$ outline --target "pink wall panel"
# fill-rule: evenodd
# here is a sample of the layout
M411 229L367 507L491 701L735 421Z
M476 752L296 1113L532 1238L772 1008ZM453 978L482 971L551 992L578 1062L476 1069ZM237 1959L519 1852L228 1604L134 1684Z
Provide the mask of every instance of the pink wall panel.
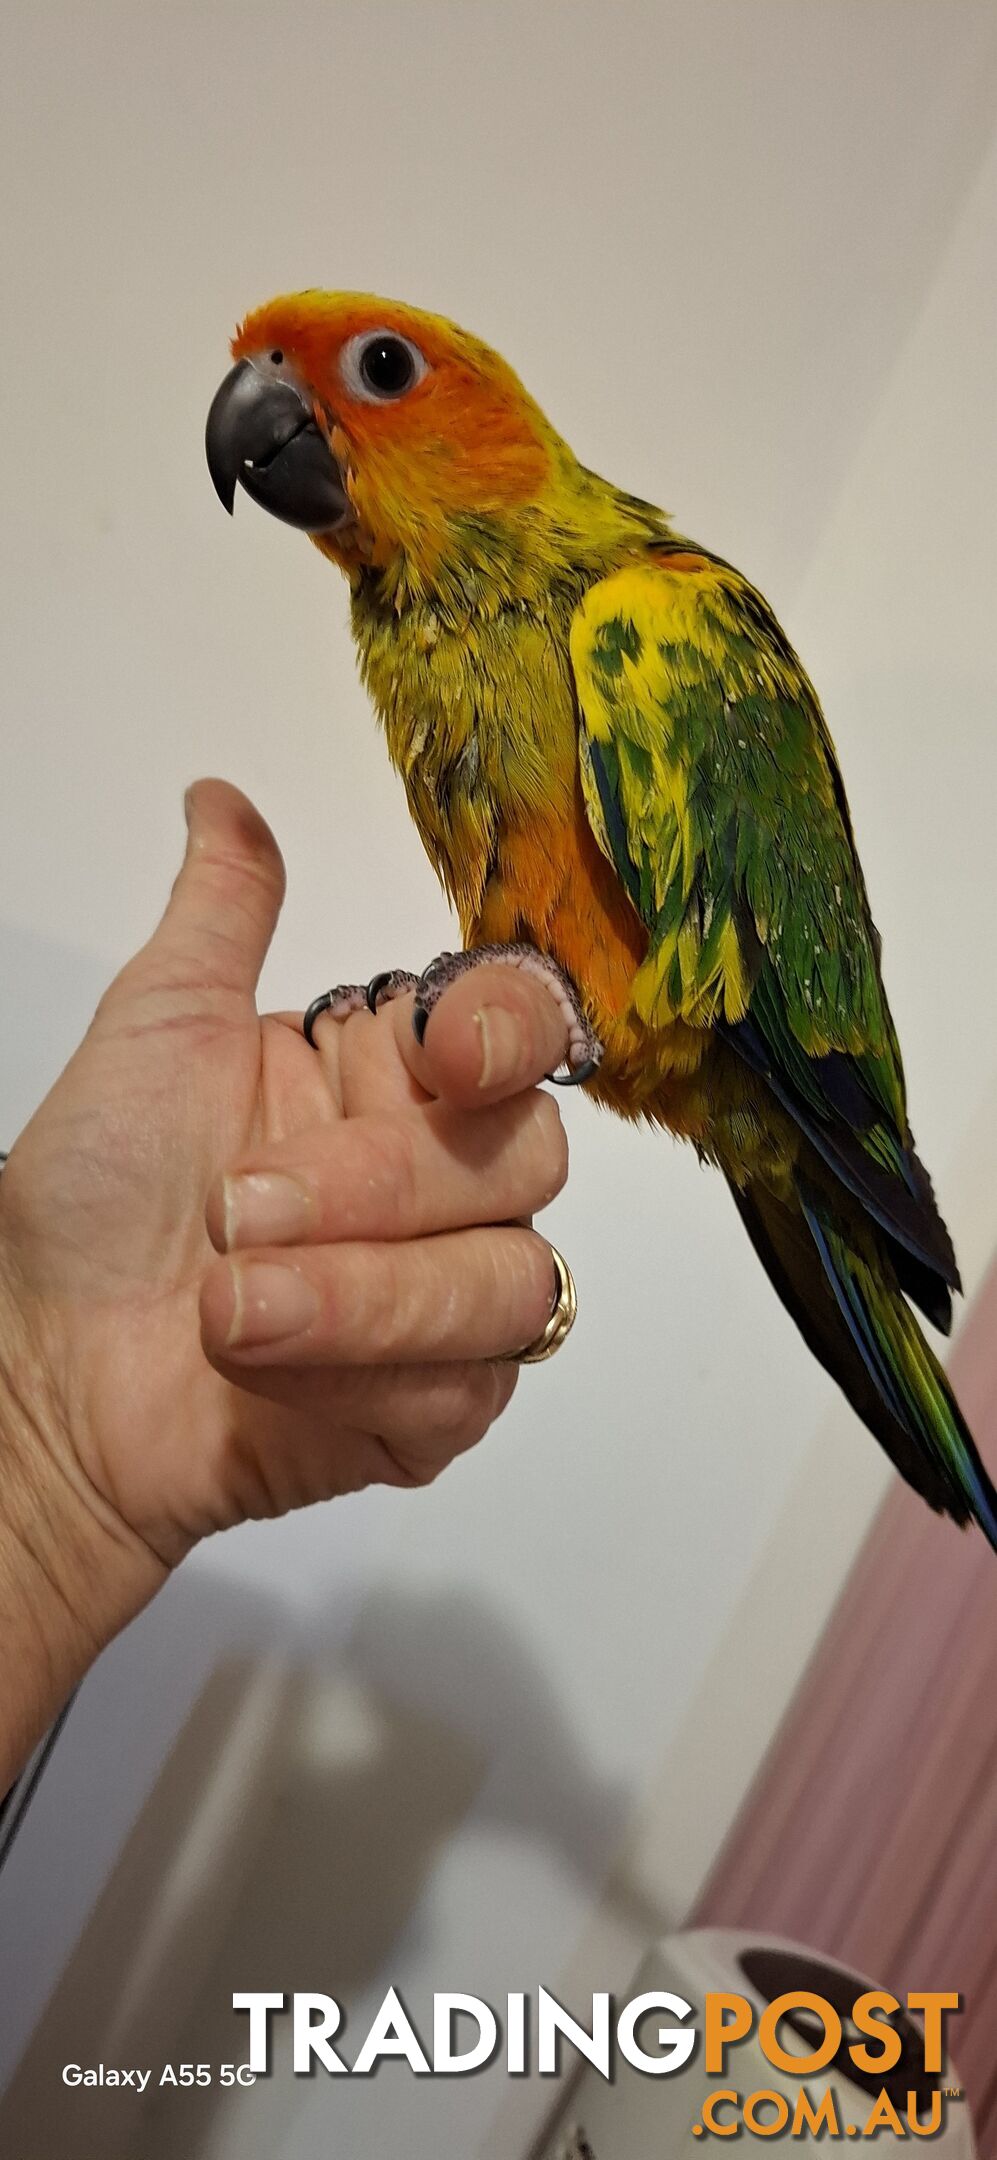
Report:
M877 1518L798 1694L693 1916L698 1924L756 1927L794 1937L868 1972L901 1994L913 1988L958 1988L965 2002L951 2036L986 2156L997 2154L997 1559L978 1532L962 1534L935 1517L897 1480ZM997 1262L961 1330L950 1368L959 1396L992 1473L997 1472Z

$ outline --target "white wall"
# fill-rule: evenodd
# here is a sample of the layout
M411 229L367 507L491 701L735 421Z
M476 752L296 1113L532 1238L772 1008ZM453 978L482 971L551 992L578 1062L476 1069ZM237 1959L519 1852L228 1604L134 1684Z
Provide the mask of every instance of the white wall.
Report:
M284 841L292 886L265 988L274 1003L301 1003L324 982L437 950L449 928L353 674L342 590L305 544L248 511L227 525L202 470L201 430L234 316L273 289L311 282L372 287L445 309L502 346L586 460L656 498L765 585L821 686L845 766L908 1059L915 1125L974 1282L992 1242L992 1200L978 1158L997 1084L997 1020L989 977L994 781L992 353L997 21L969 0L712 0L686 5L333 5L40 8L9 0L0 83L4 250L4 784L0 806L0 942L6 999L0 1130L12 1132L68 1050L105 975L145 933L176 864L181 788L196 771L222 770L253 791ZM219 1946L190 2038L232 2030L223 2005L234 1985L315 1986L346 1994L358 2020L392 1978L417 2014L436 1984L491 1995L596 1967L603 1985L626 1980L628 1941L681 1912L701 1879L882 1489L881 1463L783 1321L718 1184L667 1141L625 1131L569 1100L574 1175L550 1222L577 1272L583 1312L569 1354L523 1381L511 1414L482 1450L423 1496L378 1493L205 1547L89 1681L0 1891L0 2055L13 2062L201 1691L275 1649L311 1677L259 1770L276 1807L231 1944L204 1882L179 1898L191 1939ZM490 2074L452 2085L269 2083L227 2113L162 2115L154 2157L326 2153L408 2154L509 2155L546 2103ZM115 1958L77 1985L63 2037L115 1995ZM200 1727L175 1816L195 1802L210 1747ZM25 2089L38 2123L48 2048ZM153 1893L150 1861L128 1923L133 1932ZM628 1837L638 1855L598 1894Z

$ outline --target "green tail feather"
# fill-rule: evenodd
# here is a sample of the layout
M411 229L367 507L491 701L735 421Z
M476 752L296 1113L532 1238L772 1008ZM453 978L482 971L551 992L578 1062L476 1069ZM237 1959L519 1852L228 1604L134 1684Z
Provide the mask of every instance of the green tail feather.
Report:
M948 1514L960 1525L975 1517L992 1544L997 1545L997 1498L948 1384L894 1278L888 1254L877 1255L878 1235L869 1224L843 1232L840 1213L828 1194L806 1186L797 1205L783 1203L758 1182L743 1189L730 1189L758 1258L811 1351L838 1384L856 1412L883 1447L901 1475L934 1510Z
M944 1373L903 1296L837 1228L828 1205L812 1193L801 1191L801 1204L828 1281L853 1343L888 1413L916 1445L946 1496L944 1506L959 1520L971 1515L997 1550L997 1496Z

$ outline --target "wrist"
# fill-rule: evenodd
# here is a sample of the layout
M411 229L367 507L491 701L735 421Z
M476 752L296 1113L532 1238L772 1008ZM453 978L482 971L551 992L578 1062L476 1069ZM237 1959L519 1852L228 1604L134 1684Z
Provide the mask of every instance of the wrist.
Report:
M101 1650L153 1595L167 1571L96 1493L79 1464L57 1386L40 1344L0 1265L0 1659L5 1675L0 1700L0 1795L13 1780L38 1739Z

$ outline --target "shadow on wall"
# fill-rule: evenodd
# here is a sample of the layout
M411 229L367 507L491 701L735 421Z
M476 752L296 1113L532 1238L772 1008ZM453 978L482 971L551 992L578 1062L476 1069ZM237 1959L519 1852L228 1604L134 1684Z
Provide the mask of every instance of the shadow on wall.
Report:
M158 2090L156 2080L163 2062L239 2062L247 2051L247 2021L230 2010L232 1989L316 1989L350 2003L384 1971L404 1929L407 1934L442 1847L469 1811L550 1847L596 1891L623 1830L627 1795L592 1775L550 1689L506 1624L464 1594L414 1599L375 1594L346 1659L338 1667L265 1654L229 1656L213 1670L179 1736L0 2105L0 2148L22 2157L65 2151L76 2160L134 2160L139 2136L143 2160L195 2160L211 2151L216 2114L244 2104L273 2115L274 2137L293 2102L280 2073L261 2089ZM156 2067L146 2092L69 2088L60 2079L63 2064ZM648 1939L664 1931L670 1918L622 1883L616 1906ZM219 1586L193 1582L188 1624L197 1634L197 1603L210 1589L210 1625L217 1631ZM289 2069L289 2039L278 2023L275 2069Z

